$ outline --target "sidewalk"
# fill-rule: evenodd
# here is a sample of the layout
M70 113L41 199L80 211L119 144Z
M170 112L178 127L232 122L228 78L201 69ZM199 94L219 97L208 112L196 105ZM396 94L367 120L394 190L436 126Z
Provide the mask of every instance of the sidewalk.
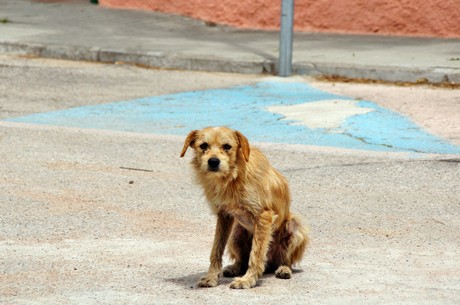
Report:
M242 30L218 26L207 26L203 22L181 17L143 11L108 9L91 4L85 0L77 0L66 3L48 3L26 0L3 0L0 5L0 52L55 58L109 62L123 62L160 68L245 73L264 73L275 74L278 52L278 32ZM460 40L423 38L316 34L296 33L294 39L293 70L295 74L316 76L335 75L350 78L363 78L388 81L404 81L408 82L427 81L433 83L447 82L460 83Z

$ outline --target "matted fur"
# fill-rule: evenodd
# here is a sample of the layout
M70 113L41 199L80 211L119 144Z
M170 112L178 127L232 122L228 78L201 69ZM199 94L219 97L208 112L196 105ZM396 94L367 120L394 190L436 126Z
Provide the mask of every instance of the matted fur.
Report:
M194 149L195 155L191 162L198 182L202 186L211 210L217 215L217 221L214 240L210 258L210 265L207 275L198 282L198 287L213 287L217 285L219 276L223 270L223 276L231 277L237 276L231 284L230 288L250 288L255 286L259 277L266 271L273 272L280 278L290 278L292 274L291 266L300 261L308 243L307 230L303 227L299 218L290 213L290 204L291 200L287 181L278 171L271 166L268 160L260 150L250 145L246 137L239 132L225 127L209 127L204 129L191 131L186 139L181 154L183 158L189 146ZM233 264L222 269L222 258L226 245Z

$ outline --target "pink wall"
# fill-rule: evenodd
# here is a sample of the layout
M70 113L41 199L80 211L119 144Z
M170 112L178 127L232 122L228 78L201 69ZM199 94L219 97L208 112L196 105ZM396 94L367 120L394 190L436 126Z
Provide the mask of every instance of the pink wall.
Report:
M419 36L455 37L460 38L460 0L295 0L295 31L312 31L346 33L383 34ZM109 0L99 0L100 5L111 7L145 9L188 16L199 19L243 28L264 29L277 29L279 25L280 6L281 0L273 1L267 0Z

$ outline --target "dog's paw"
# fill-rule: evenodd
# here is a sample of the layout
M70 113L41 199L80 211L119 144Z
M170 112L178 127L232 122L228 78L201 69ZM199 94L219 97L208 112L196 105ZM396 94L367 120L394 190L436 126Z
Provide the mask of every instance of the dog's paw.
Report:
M253 277L237 277L239 278L235 278L233 282L230 284L230 288L235 289L245 289L252 288L256 286L256 279Z
M206 287L204 288L212 287L216 287L218 284L218 277L204 277L200 279L197 284L198 287Z
M292 277L292 273L291 269L287 266L281 266L275 271L275 275L277 278L284 279L289 279Z
M239 276L244 274L246 270L242 270L244 269L238 264L231 264L233 265L229 265L224 268L222 273L224 277L232 277Z

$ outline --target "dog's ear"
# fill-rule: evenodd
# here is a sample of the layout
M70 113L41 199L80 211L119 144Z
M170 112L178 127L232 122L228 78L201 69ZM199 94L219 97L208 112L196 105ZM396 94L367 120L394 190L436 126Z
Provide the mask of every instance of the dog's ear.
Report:
M180 157L184 157L185 153L186 153L187 149L190 145L191 148L193 146L197 136L198 132L198 130L192 130L188 135L185 140L184 145L181 152Z
M238 140L239 146L241 149L246 162L250 161L249 160L250 150L250 146L247 138L242 134L238 131L235 131L236 136Z

